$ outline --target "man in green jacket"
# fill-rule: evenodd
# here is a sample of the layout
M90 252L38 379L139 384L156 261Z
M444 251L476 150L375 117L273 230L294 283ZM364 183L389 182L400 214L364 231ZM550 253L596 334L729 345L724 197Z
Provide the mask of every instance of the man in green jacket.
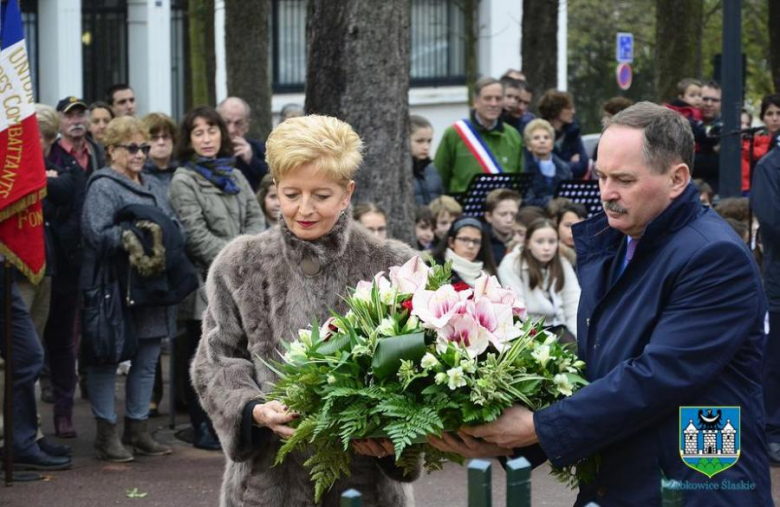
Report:
M465 192L474 175L485 174L484 157L482 162L473 154L472 149L463 141L462 134L463 130L470 130L476 142L481 139L490 151L487 158L492 154L493 165L488 161L488 166L495 165L504 173L520 173L523 167L523 145L522 138L515 128L503 122L500 118L502 112L504 92L501 83L495 79L487 77L478 80L475 86L474 109L471 113L468 122L458 122L446 129L440 142L434 162L442 177L445 188L449 194Z

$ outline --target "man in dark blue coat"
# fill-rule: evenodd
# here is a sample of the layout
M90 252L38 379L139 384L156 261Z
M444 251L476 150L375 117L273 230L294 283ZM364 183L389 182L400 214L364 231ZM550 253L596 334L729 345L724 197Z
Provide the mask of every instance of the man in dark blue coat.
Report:
M764 379L763 383L766 415L766 429L770 462L775 466L780 465L780 148L776 145L759 162L754 171L750 202L760 225L760 236L763 247L763 261L764 285L769 307L769 330L765 352Z
M694 155L694 139L687 121L674 112L645 101L614 116L601 135L597 171L605 212L573 227L582 293L578 315L580 357L587 362L586 376L591 383L571 396L535 413L517 406L507 410L496 422L462 431L500 447L520 448L539 443L554 466L567 466L598 453L602 463L594 483L581 486L576 506L594 502L601 506L661 505L661 477L680 480L686 506L773 506L764 432L764 412L761 379L766 304L756 267L746 246L714 212L702 207L689 177ZM739 457L734 464L711 478L683 463L679 441L689 420L680 421L681 406L708 407L739 407ZM488 446L470 438L465 444Z

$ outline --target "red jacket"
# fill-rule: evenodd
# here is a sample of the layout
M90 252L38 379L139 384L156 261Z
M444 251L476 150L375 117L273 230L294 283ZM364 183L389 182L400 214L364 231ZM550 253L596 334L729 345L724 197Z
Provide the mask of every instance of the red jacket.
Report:
M751 186L750 175L750 155L749 140L743 138L741 153L741 167L742 181L741 190L744 192L749 191ZM757 135L754 137L753 156L754 163L756 163L768 152L771 147L772 141L772 136L768 135Z
M664 104L664 106L679 113L687 119L699 122L703 120L702 114L700 110L679 99L678 99L668 103Z

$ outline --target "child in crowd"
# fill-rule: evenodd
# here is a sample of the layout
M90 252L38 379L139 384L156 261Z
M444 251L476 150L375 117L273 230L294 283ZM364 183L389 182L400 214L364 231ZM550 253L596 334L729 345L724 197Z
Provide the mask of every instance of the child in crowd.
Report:
M514 190L508 189L497 189L490 192L486 197L484 218L489 225L490 243L494 260L499 265L507 250L507 244L512 240L513 232L514 218L518 211L521 203L521 197L519 193Z
M410 143L413 162L413 186L416 205L428 205L443 194L443 183L440 175L431 161L430 153L433 136L433 127L426 118L416 115L410 115Z
M387 216L384 210L375 204L368 202L356 204L353 211L353 218L363 226L376 237L382 241L387 240Z
M713 205L714 197L714 191L712 187L707 183L703 180L698 178L693 180L693 183L699 192L700 200L703 206L709 207Z
M587 218L587 211L584 205L577 203L570 202L563 205L557 210L556 217L556 223L558 224L559 248L560 255L567 259L573 266L576 266L576 254L574 241L571 227Z
M674 110L686 117L689 121L696 122L701 122L702 116L700 109L702 101L702 84L700 80L689 78L681 80L677 85L677 90L678 94L675 100L665 106L670 109Z
M541 208L534 206L528 206L521 208L515 216L513 227L513 237L507 248L508 253L524 245L525 241L527 229L530 224L537 219L542 218L547 218L545 211Z
M542 119L534 119L526 127L524 133L524 142L532 156L526 158L525 172L530 174L532 179L531 184L524 198L526 204L544 207L552 197L556 189L561 181L573 178L570 166L553 153L555 135L555 131L551 123Z
M580 287L572 265L566 259L561 257L558 251L559 242L556 225L551 219L539 218L529 225L524 246L506 255L499 267L499 279L504 286L513 288L524 303L529 317L535 319L544 318L547 325L560 326L560 332L571 340L577 337L577 311L580 294Z
M434 230L437 241L446 237L453 222L462 215L463 210L460 204L451 196L443 195L429 203L429 208L433 215L435 220L435 228Z
M261 180L257 194L257 198L266 220L266 227L269 229L277 224L279 218L280 204L275 183L272 174L268 173Z
M415 213L415 235L417 243L417 250L424 251L432 249L435 245L435 237L434 233L435 225L435 219L433 214L430 210L428 206L417 206Z
M484 230L484 224L474 217L463 216L459 218L452 223L445 240L439 242L432 254L433 259L439 264L443 264L448 261L452 262L452 274L451 283L463 282L474 288L475 281L484 273L491 275L497 275L496 266L492 256L488 233Z

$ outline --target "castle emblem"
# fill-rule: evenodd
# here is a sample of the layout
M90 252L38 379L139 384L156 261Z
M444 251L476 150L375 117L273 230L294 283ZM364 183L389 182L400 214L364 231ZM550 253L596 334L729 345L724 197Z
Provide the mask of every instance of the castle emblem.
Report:
M680 455L685 464L710 478L734 465L740 457L740 407L680 407Z

